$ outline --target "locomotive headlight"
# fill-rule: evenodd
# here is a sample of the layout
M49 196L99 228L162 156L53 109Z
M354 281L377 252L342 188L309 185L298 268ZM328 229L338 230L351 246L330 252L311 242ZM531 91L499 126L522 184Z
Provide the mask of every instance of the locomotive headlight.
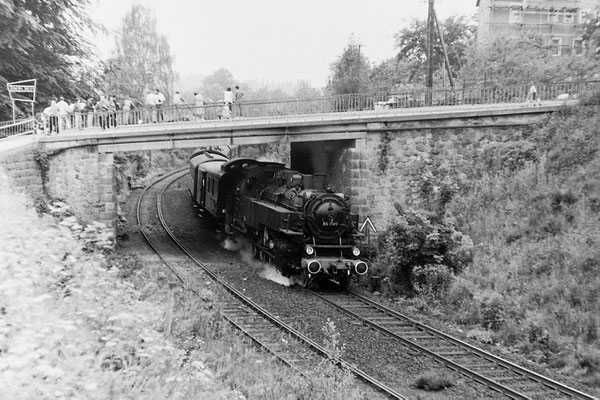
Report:
M268 247L271 249L273 249L275 247L275 243L274 242L270 240L268 243Z
M313 255L315 251L313 247L308 245L306 246L305 247L305 251L307 255Z
M358 257L361 253L359 248L357 247L353 247L352 250L352 254L356 257Z

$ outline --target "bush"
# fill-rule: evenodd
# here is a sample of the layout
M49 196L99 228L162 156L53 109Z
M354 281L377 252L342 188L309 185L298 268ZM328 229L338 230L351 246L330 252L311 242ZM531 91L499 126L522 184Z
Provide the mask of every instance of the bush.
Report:
M424 296L433 299L442 299L448 292L454 279L454 276L449 268L443 264L427 264L423 266L415 266L412 271L412 276L411 278L416 294Z
M481 318L481 324L484 328L496 331L503 325L505 318L505 306L503 296L496 292L488 292L490 291L482 293L479 303Z
M415 384L417 388L429 391L438 391L454 386L456 381L454 377L450 375L446 374L438 374L429 372L421 375L416 379Z
M472 261L472 243L469 238L456 231L451 223L439 218L439 214L425 212L404 211L388 229L379 236L378 249L379 256L377 263L387 266L386 273L399 288L407 294L414 294L424 287L415 288L413 268L430 266L417 272L418 284L428 286L427 279L441 279L441 271L446 270L450 273L457 273ZM449 288L450 280L446 274L444 290ZM434 273L432 267L438 265L438 272ZM433 290L439 294L439 289ZM430 278L424 278L426 274ZM437 278L432 277L437 274Z

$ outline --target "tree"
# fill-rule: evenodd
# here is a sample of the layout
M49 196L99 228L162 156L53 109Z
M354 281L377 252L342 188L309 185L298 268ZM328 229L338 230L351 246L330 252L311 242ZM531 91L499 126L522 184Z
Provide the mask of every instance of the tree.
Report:
M590 78L598 67L598 62L587 56L570 55L561 57L553 56L549 46L543 44L543 38L538 34L521 32L512 34L507 33L501 36L497 36L486 43L471 47L467 53L465 64L462 73L463 79L468 86L482 84L487 85L502 86L527 83L532 80L539 83L546 83L569 80L580 80Z
M369 87L369 79L370 67L367 58L361 54L360 45L356 44L352 38L341 55L336 61L331 64L330 69L333 74L328 86L329 90L334 94L346 94L366 92Z
M223 101L223 94L227 87L231 87L233 89L236 83L232 73L225 68L221 68L210 75L204 78L202 86L202 93L207 100L218 101Z
M167 97L172 94L175 77L172 66L173 58L170 52L170 46L166 36L158 33L155 15L151 10L140 5L134 5L124 18L121 31L117 41L116 56L107 61L104 65L104 71L106 80L105 84L106 90L113 94L129 96L143 100L145 91L157 88L161 90Z
M293 97L300 99L312 99L320 97L322 94L320 90L311 86L311 84L307 81L300 80L296 84L295 91Z
M596 57L600 57L600 19L597 18L587 23L584 27L584 31L582 37L583 40L586 44L589 51L592 56Z
M372 91L378 93L385 93L389 94L393 92L398 93L404 91L414 90L416 86L411 83L410 68L410 63L404 61L400 61L394 58L383 61L379 64L373 66L370 75L370 86Z
M397 59L404 62L409 74L409 81L413 83L424 82L427 70L427 34L428 30L427 21L414 19L408 28L403 29L395 35L396 46L398 50ZM458 17L454 16L440 22L440 26L444 39L452 72L455 77L463 64L467 48L473 43L475 38L476 26L473 21L463 16ZM434 35L433 65L442 67L444 61L443 50L439 36L436 31Z
M84 32L92 32L98 29L87 14L88 0L18 1L0 0L0 87L5 88L7 82L17 81L25 79L37 79L37 103L40 109L46 106L51 98L60 95L70 98L88 93L94 83L96 75L92 67L92 46L85 38ZM12 111L10 98L4 90L0 90L0 120L11 119Z

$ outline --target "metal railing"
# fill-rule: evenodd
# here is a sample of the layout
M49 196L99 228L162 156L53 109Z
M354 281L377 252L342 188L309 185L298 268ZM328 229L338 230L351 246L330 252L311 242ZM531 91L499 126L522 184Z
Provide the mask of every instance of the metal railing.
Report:
M24 120L0 122L0 139L11 136L34 133L38 124L38 122L34 118L22 119Z
M247 101L234 105L230 108L219 102L197 107L190 105L136 108L128 111L93 111L72 114L56 118L53 125L58 126L59 130L112 129L117 126L172 122L179 123L194 122L206 120L222 120L232 118L269 118L284 116L366 111L370 110L379 111L402 108L414 108L436 106L451 106L475 104L493 104L526 102L529 89L528 84L509 86L491 85L435 90L419 90L395 93L389 92L339 95L305 99L296 99ZM537 85L537 92L541 101L555 100L560 95L568 95L568 98L576 98L579 94L591 89L600 89L600 81L581 81ZM0 138L20 133L32 132L35 128L35 120L31 119L12 123L0 123ZM44 118L38 127L48 133L50 124L48 118Z

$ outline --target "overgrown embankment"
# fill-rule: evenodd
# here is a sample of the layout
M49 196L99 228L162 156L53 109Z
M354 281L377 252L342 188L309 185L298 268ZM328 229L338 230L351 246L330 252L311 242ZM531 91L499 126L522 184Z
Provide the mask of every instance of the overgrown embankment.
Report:
M392 269L385 272L391 280L390 288L409 297L409 301L438 316L445 316L448 321L464 326L474 339L506 346L509 352L518 353L558 372L579 377L581 382L600 387L600 210L600 94L587 96L580 106L564 109L531 129L519 143L501 144L486 150L472 167L467 179L456 180L449 176L437 183L424 204L424 211L417 212L400 210L397 222L385 235L387 244L395 240L401 246L379 253ZM468 235L474 242L470 246L458 232Z

